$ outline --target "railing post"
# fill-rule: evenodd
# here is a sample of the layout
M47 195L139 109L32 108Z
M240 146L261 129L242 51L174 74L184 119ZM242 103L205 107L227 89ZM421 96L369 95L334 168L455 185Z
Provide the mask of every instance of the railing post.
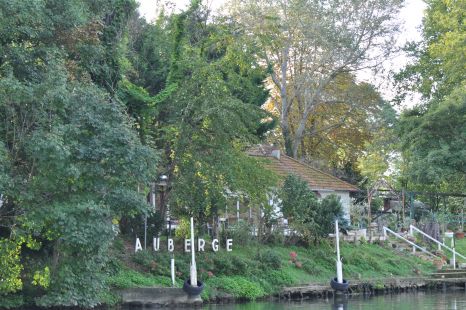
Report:
M453 269L456 269L456 252L454 247L453 250Z
M414 237L413 227L411 224L409 230L409 235L412 237ZM414 245L412 248L412 253L415 254L416 252L416 248Z

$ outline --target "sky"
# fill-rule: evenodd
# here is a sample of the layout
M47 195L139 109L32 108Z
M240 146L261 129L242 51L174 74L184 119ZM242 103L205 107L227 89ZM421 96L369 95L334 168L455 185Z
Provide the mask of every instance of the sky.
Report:
M401 47L408 41L419 41L421 37L420 29L424 10L427 5L421 0L406 0L405 5L401 10L398 16L402 26L402 30L397 40L397 45ZM397 72L407 64L409 60L404 54L399 54L384 62L383 66L384 72L380 72L375 74L369 71L365 71L359 72L357 76L360 81L366 81L375 85L385 98L389 100L393 98L395 94L391 79L387 77L390 71ZM139 10L140 14L150 21L154 19L157 15L157 9L164 0L136 0L140 3ZM411 107L420 101L420 95L414 94L408 97L402 105L404 107ZM227 0L204 0L210 7L214 11L218 10ZM176 10L185 9L191 0L173 0L168 2L173 3Z

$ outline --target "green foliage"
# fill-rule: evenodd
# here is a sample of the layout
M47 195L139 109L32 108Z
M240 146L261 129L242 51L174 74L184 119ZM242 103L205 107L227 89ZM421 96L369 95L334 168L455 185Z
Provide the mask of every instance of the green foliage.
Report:
M412 43L407 45L406 49L416 61L412 64L408 65L397 77L400 82L400 87L405 90L416 90L423 94L425 98L435 98L438 100L442 100L456 89L460 89L465 87L465 83L466 69L464 65L466 57L466 48L464 42L466 38L466 33L464 29L466 5L464 0L455 1L441 0L429 0L423 21L423 41L420 43Z
M404 183L409 182L410 186L425 191L442 191L451 192L464 190L466 179L464 158L465 150L465 122L464 118L465 100L465 65L466 45L464 44L466 33L464 29L466 5L466 1L429 0L423 21L423 41L419 44L411 44L406 48L414 58L414 62L406 67L397 77L400 87L405 91L419 91L427 101L423 105L407 111L402 116L399 132L401 138L404 163Z
M245 145L257 140L257 135L262 119L268 115L260 108L266 97L260 77L263 72L256 63L251 51L238 46L227 24L222 23L207 25L203 21L207 16L201 8L194 4L185 12L173 17L174 37L172 63L167 81L181 85L172 95L160 105L160 114L159 126L163 126L161 145L166 149L165 158L170 179L174 185L170 193L170 205L177 216L193 215L199 220L212 216L227 203L227 191L240 192L251 200L256 202L266 199L263 189L273 185L273 176L260 166L260 162L244 153Z
M115 288L122 288L145 287L171 287L171 280L169 277L148 275L143 274L126 268L122 268L117 274L112 276L108 278L107 283L111 286Z
M227 229L221 231L221 238L223 242L226 242L226 239L232 239L235 241L235 245L240 245L244 246L250 244L252 240L252 236L251 225L245 221L240 221L232 225L229 225Z
M121 77L122 40L128 19L135 9L135 0L79 1L66 2L54 0L26 2L0 1L1 26L0 83L0 191L6 198L0 212L0 237L3 244L8 236L17 236L26 242L25 247L16 249L14 255L9 246L1 248L2 260L6 264L0 272L8 285L2 292L12 292L21 288L21 278L38 305L94 307L100 303L108 288L105 282L109 247L118 229L111 221L123 217L148 212L144 195L137 190L138 184L148 184L155 174L156 153L152 148L142 145L122 104L113 97L115 88ZM24 262L24 270L19 263Z
M231 276L227 277L217 277L213 278L209 281L209 285L223 290L236 297L239 297L251 300L261 297L265 295L263 288L259 285L241 276Z
M22 264L20 262L20 254L21 246L22 242L16 242L12 240L0 238L0 296L5 295L9 293L13 293L21 289L23 285L21 278L21 272L23 268Z
M50 283L50 271L49 267L45 266L44 270L39 270L34 273L32 284L35 285L40 286L46 289L47 288L49 287Z
M309 188L307 182L294 175L289 175L285 180L279 194L282 202L282 209L284 216L288 218L290 222L290 226L297 231L299 237L306 243L315 242L327 236L333 230L334 220L338 218L343 228L347 223L343 216L344 216L339 197L334 195L330 195L319 201L314 194Z
M258 252L255 257L260 263L261 268L275 270L280 268L281 266L281 260L279 255L272 249L266 249L268 250Z
M0 300L0 308L5 309L16 309L21 307L25 305L25 302L23 296L19 295L7 295L2 297Z
M407 173L412 183L447 191L463 191L466 180L466 160L466 118L466 90L458 89L441 102L431 104L427 110L414 109L403 114L400 125L400 134L402 138L404 155L407 166Z
M294 278L288 273L283 269L278 269L274 270L269 270L263 277L265 280L272 288L283 287L287 285L292 285L294 281Z

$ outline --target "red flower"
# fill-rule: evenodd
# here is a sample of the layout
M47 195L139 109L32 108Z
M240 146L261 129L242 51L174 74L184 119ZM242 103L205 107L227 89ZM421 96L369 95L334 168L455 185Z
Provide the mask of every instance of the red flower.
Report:
M209 277L213 277L215 275L210 271L208 271L207 274Z
M295 262L297 258L297 253L293 251L291 252L290 253L290 257L292 262Z

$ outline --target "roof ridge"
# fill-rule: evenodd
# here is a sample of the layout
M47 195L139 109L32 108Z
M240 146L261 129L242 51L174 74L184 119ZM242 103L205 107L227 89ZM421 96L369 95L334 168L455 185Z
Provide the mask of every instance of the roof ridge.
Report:
M300 161L285 154L280 155L292 160L313 170L328 176L339 181L347 184L357 190L359 189L354 185L335 176L315 168L308 164Z

